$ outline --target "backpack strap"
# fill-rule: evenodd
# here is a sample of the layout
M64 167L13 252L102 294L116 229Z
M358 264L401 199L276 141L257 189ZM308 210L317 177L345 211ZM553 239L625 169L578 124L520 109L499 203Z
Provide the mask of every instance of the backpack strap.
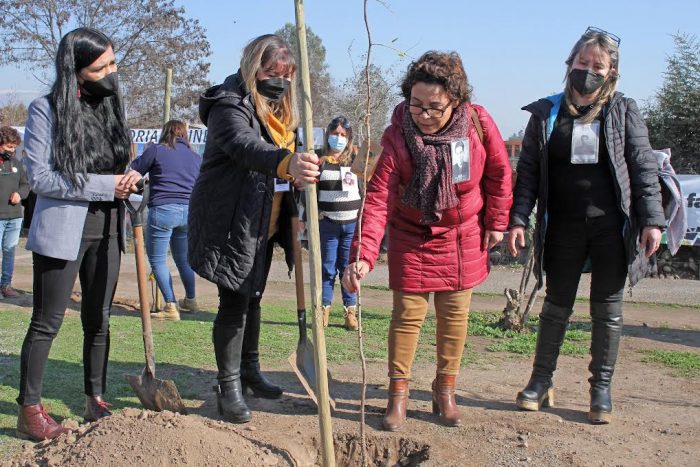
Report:
M476 111L473 107L469 106L470 114L471 119L477 132L480 141L483 145L484 137L483 129L480 122Z

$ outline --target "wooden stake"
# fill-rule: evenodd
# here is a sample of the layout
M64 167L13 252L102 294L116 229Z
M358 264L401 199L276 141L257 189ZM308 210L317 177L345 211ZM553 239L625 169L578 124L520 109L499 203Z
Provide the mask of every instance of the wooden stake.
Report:
M321 309L322 301L320 240L316 188L316 184L308 183L305 188L310 270L311 297L313 313L312 326L315 353L314 358L317 379L316 386L318 403L322 453L322 466L327 467L335 467L335 459L330 409L330 399L328 387L325 337L321 316ZM304 138L304 150L311 153L314 149L314 139L307 43L303 0L295 0L296 29L298 38L302 87L302 102Z
M167 123L170 119L171 95L172 72L172 68L166 68L165 93L164 97L163 120L163 124Z

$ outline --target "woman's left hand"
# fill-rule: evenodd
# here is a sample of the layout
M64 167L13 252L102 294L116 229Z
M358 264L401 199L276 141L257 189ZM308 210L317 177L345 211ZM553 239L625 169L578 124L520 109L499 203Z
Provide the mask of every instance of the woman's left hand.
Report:
M504 233L497 231L485 230L484 237L482 243L482 250L488 251L502 241L504 237Z
M656 226L645 226L641 234L640 245L643 249L644 247L646 257L650 257L654 252L656 252L660 245L662 236L661 229Z
M317 178L320 174L318 166L320 162L317 156L313 153L295 153L291 158L288 169L288 173L294 178L295 182L312 183L317 182Z

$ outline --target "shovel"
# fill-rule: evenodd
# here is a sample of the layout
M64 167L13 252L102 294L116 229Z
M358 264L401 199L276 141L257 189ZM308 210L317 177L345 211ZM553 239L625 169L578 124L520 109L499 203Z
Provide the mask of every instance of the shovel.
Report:
M139 208L135 209L128 200L123 201L129 213L134 233L134 245L142 326L146 365L141 375L126 375L126 378L142 404L147 409L155 411L167 410L182 413L186 413L184 405L173 380L162 380L155 378L155 360L151 324L144 249L143 224L143 211L147 205L148 195L148 186L144 185L143 198Z
M298 230L299 218L292 218L292 237L293 241L295 278L297 309L297 316L299 332L299 337L296 350L289 356L288 361L299 380L309 396L318 405L316 394L316 371L314 361L314 352L313 343L308 339L307 332L302 256L300 244L298 237ZM329 398L330 405L335 411L335 402L333 398ZM328 370L328 380L332 379Z

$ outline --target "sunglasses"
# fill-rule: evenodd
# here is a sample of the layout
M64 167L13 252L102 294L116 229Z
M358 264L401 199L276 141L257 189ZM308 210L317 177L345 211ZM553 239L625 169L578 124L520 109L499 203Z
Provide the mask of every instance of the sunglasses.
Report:
M350 129L352 128L348 120L343 116L339 116L332 120L329 125L330 128L334 128L338 126L340 126L345 129Z
M588 27L584 33L584 35L586 35L590 33L595 33L604 35L612 40L616 43L619 48L621 41L620 37L614 34L599 28L595 27Z

